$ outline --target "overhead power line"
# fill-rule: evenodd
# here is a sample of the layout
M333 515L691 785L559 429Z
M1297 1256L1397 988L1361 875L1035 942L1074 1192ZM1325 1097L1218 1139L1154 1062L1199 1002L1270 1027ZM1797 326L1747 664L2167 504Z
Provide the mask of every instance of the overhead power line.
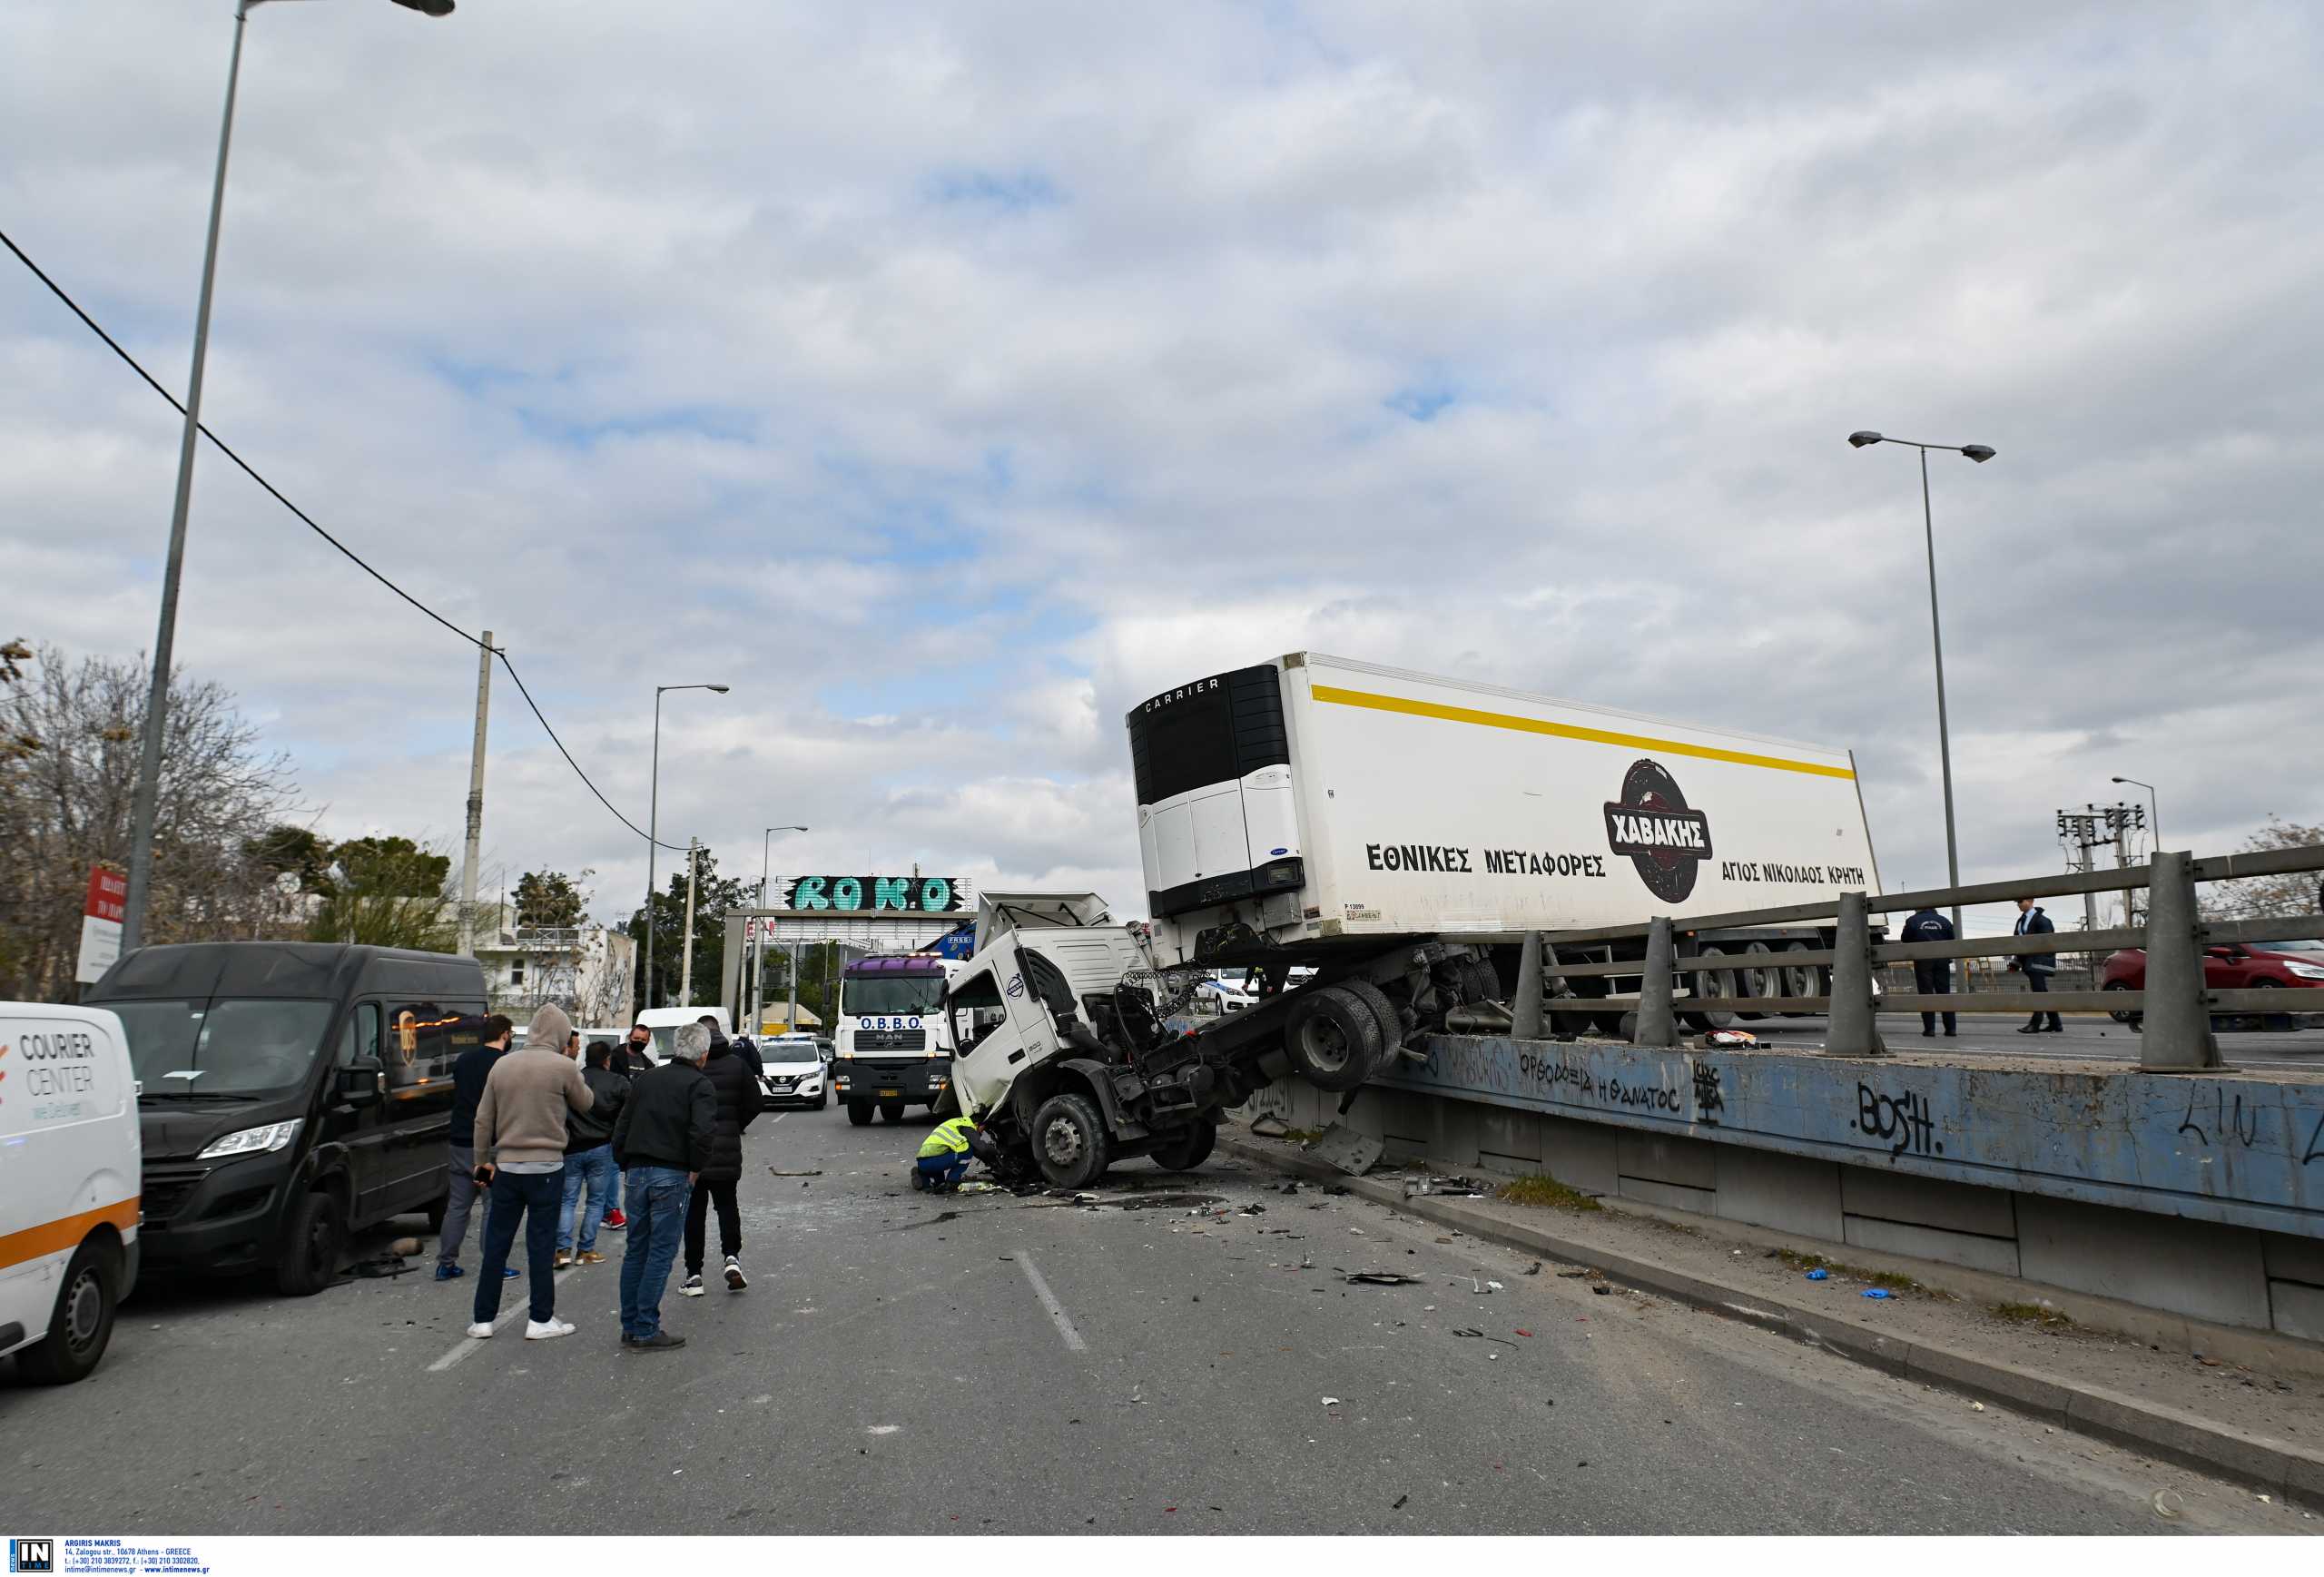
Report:
M205 424L196 424L201 434L226 458L304 525L374 580L429 619L472 646L481 646L482 640L448 619L366 561L286 496ZM182 416L184 405L110 334L70 294L2 230L0 241L74 315L150 387ZM492 649L539 724L578 778L600 803L630 832L665 849L682 853L686 847L655 841L611 803L573 756L538 706L504 649Z

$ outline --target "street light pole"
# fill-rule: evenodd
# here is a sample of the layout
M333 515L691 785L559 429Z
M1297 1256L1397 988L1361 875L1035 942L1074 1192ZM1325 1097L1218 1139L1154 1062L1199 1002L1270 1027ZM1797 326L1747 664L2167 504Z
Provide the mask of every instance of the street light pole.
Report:
M1931 448L1958 452L1980 464L1994 458L1995 451L1984 445L1950 446L1896 439L1874 431L1860 430L1849 436L1848 442L1858 448L1883 442L1898 443L1919 449L1932 621L1932 636L1940 738L1940 760L1948 862L1948 884L1957 889L1961 883L1949 744L1949 722L1945 685L1936 569L1926 456ZM1961 910L1955 903L1950 913L1955 937L1961 934Z
M267 0L239 0L208 224L172 519L133 813L122 941L124 952L141 945L151 886L162 760L166 735L170 675L173 660L174 630L184 557L222 209L241 60L249 11ZM396 0L399 4L437 17L453 10L453 0Z
M2114 776L2110 780L2116 784L2128 784L2147 789L2150 795L2150 827L2152 837L2151 848L2161 849L2159 816L2159 795L2153 785L2136 779L2122 776Z
M754 939L753 965L752 1028L754 1034L763 1033L763 978L767 917L763 914L757 917L753 930ZM763 837L763 872L758 890L758 907L764 911L771 868L770 863L771 837L773 831L809 831L804 825L769 827Z
M645 909L645 945L643 1008L658 1006L655 986L655 926L654 905L656 868L655 856L658 846L658 745L661 697L667 692L702 688L725 695L730 687L723 684L695 684L677 685L656 685L655 695L649 804L648 853L649 868Z

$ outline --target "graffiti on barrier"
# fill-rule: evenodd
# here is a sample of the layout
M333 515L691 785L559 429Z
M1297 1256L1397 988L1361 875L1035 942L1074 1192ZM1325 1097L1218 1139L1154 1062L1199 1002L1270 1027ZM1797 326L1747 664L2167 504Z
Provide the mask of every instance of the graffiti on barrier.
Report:
M1721 1087L1721 1071L1717 1064L1699 1063L1695 1066L1693 1079L1696 1107L1699 1121L1707 1126L1718 1126L1725 1105Z
M2230 1119L2227 1089L2223 1085L2214 1084L2210 1091L2213 1098L2211 1103L2200 1103L2201 1090L2191 1087L2183 1119L2177 1131L2182 1136L2192 1132L2201 1145L2212 1145L2211 1133L2216 1132L2221 1144L2233 1140L2244 1148L2252 1147L2259 1134L2260 1112L2256 1099L2246 1119L2245 1096L2240 1089L2234 1095ZM2208 1119L2211 1128L2204 1128L2197 1119Z
M1944 1155L1944 1143L1934 1138L1935 1125L1926 1096L1915 1089L1894 1095L1878 1092L1860 1082L1856 1085L1858 1115L1852 1127L1867 1137L1887 1145L1892 1160L1908 1152L1917 1156Z

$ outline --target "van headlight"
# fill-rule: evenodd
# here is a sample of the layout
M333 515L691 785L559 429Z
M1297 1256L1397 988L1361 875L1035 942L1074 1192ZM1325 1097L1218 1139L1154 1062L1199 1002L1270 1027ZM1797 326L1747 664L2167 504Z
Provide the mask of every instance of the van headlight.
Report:
M303 1125L303 1118L233 1132L214 1141L199 1153L196 1159L204 1160L280 1151L292 1142Z

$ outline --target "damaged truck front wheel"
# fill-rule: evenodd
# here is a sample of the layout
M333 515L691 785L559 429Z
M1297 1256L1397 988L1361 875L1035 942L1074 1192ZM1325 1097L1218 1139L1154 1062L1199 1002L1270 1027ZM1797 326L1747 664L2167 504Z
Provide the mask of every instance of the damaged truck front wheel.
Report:
M1078 1190L1094 1184L1108 1164L1108 1143L1105 1127L1095 1106L1083 1095L1065 1091L1051 1097L1039 1107L1032 1125L1033 1154L1045 1178L1055 1187Z
M1175 1171L1187 1171L1197 1167L1212 1154L1216 1143L1216 1129L1215 1123L1201 1119L1187 1129L1157 1145L1149 1153L1157 1166Z
M1342 1092L1358 1088L1370 1076L1383 1054L1383 1028L1370 1003L1344 983L1321 988L1308 987L1299 993L1285 1030L1285 1049L1295 1071L1309 1083L1326 1091Z

